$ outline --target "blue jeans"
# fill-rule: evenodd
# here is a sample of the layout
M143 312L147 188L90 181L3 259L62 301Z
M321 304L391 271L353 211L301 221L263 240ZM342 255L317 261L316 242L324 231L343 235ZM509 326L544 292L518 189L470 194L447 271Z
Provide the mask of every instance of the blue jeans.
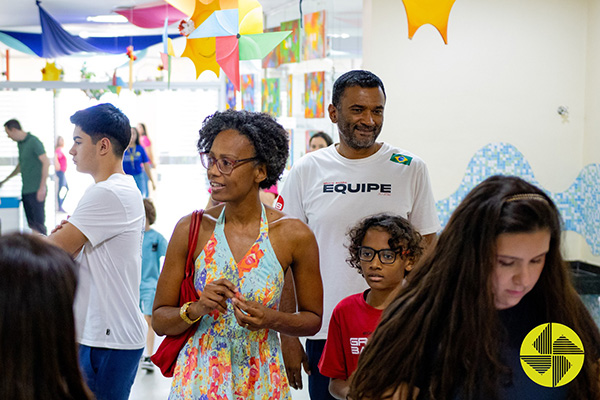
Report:
M143 352L143 348L134 350L122 350L92 347L84 345L79 345L79 361L85 381L98 400L127 400L136 375L140 359Z
M329 392L329 386L330 378L325 376L321 375L318 366L319 361L323 352L326 340L316 340L306 339L306 354L307 352L309 366L311 373L308 377L308 386L310 398L312 400L336 400Z
M58 207L59 205L59 210L62 210L62 206L67 194L69 190L68 184L66 180L65 172L64 171L56 170L55 172L58 179L57 197ZM66 190L63 196L61 197L60 193L63 186Z
M142 171L142 173L136 175L132 175L135 181L137 186L141 193L143 198L147 198L148 196L148 190L147 181L148 177L144 171Z

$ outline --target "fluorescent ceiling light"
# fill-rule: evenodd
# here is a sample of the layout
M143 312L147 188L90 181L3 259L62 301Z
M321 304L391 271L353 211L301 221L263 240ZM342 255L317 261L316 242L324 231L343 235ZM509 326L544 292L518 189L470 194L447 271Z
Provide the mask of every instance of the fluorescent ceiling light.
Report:
M126 23L129 21L124 16L116 14L112 14L110 15L106 15L88 16L86 20L89 22L104 23Z

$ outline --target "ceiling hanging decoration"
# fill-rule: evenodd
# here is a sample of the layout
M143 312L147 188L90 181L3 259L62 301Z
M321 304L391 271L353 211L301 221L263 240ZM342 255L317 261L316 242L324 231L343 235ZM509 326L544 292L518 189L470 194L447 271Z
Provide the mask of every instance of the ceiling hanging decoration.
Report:
M220 68L215 58L216 46L215 38L188 39L186 41L186 45L181 57L189 58L194 64L196 73L196 78L198 78L202 72L208 70L212 71L219 77ZM220 9L219 1L214 1L209 4L202 3L198 0L195 0L196 6L190 19L181 21L179 28L180 34L187 37L193 32L196 26L200 26L213 12Z
M83 38L69 33L43 8L39 0L35 2L39 9L40 23L42 34L0 30L0 42L19 51L43 58L53 58L83 53L98 53L121 54L126 53L127 47L132 45L137 49L144 49L162 41L162 35L152 35L117 37L95 37Z
M115 70L112 77L111 85L108 86L109 91L118 95L120 95L121 90L124 85L122 78L118 77L117 78L116 71L117 70Z
M448 44L447 35L448 22L451 10L456 0L402 0L407 14L409 33L408 38L412 39L417 30L423 25L430 24L436 28L442 37L445 44Z
M187 15L171 5L162 1L157 2L149 3L126 8L122 7L113 10L114 12L123 16L133 25L143 28L161 28L166 18L169 25L179 22L182 18L187 18Z
M193 15L198 2L205 5L212 2L212 0L164 0L168 3L188 16L192 16Z
M97 89L86 88L81 90L91 99L99 100L102 95L107 91L101 88ZM93 72L88 70L87 67L86 62L84 62L80 71L81 75L80 76L82 81L86 82L90 82L97 75Z
M39 11L40 23L42 30L42 53L41 57L48 58L53 58L61 56L66 56L77 53L86 52L101 52L101 50L90 44L78 36L72 35L62 28L62 27L51 15L47 13L41 5L41 1L36 1Z
M214 69L212 50L212 44L214 39L214 61L224 72L233 84L236 90L240 91L239 60L247 60L262 59L293 31L271 32L263 33L263 16L262 7L257 0L214 0L209 4L204 4L198 0L192 19L196 28L188 37L187 41L198 40L206 40L206 43L210 43L211 48L202 48L204 60L211 63L211 68L203 68L212 70L219 76L218 68ZM198 9L202 10L196 21L193 17L199 14ZM212 12L207 15L207 8L212 8ZM197 65L196 72L199 77L200 72Z
M127 51L129 71L129 79L128 86L129 90L133 90L133 64L136 59L137 61L137 57L134 53L134 49L133 46L128 46Z
M57 67L55 62L51 63L47 61L45 67L41 70L42 74L42 81L58 81L63 79L64 73L63 69Z
M168 37L168 22L166 17L164 22L163 41L163 51L160 53L161 57L162 64L159 68L159 70L166 70L168 82L167 86L170 90L171 76L171 70L172 72L171 63L172 57L175 56L172 41L172 39Z

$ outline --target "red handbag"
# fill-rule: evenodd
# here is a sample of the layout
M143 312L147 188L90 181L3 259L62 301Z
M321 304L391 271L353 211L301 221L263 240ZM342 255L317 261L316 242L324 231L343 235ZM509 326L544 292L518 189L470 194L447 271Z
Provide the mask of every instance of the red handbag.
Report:
M157 365L165 377L172 377L174 372L177 358L181 350L190 337L194 334L199 324L195 323L182 333L174 336L167 335L158 348L155 354L151 356L152 362ZM195 250L203 214L203 210L199 210L193 212L190 226L188 246L188 253L185 268L184 277L181 284L179 302L180 306L190 301L197 301L199 297L194 285L194 268L195 270L193 255Z

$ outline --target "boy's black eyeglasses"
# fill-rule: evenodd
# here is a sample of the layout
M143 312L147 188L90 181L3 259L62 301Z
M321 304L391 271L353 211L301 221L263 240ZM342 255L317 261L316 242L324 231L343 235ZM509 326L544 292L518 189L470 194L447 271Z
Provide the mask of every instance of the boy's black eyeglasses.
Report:
M257 159L257 157L242 159L237 160L228 158L221 158L217 159L208 153L202 152L200 155L200 159L202 164L204 168L209 169L215 164L217 165L217 169L223 174L228 175L232 173L234 168L243 164L244 163Z
M375 255L377 254L381 263L384 264L391 264L395 262L397 254L402 252L402 247L394 250L390 249L385 249L375 250L372 248L365 246L361 246L358 250L358 256L361 261L370 262L374 259Z

